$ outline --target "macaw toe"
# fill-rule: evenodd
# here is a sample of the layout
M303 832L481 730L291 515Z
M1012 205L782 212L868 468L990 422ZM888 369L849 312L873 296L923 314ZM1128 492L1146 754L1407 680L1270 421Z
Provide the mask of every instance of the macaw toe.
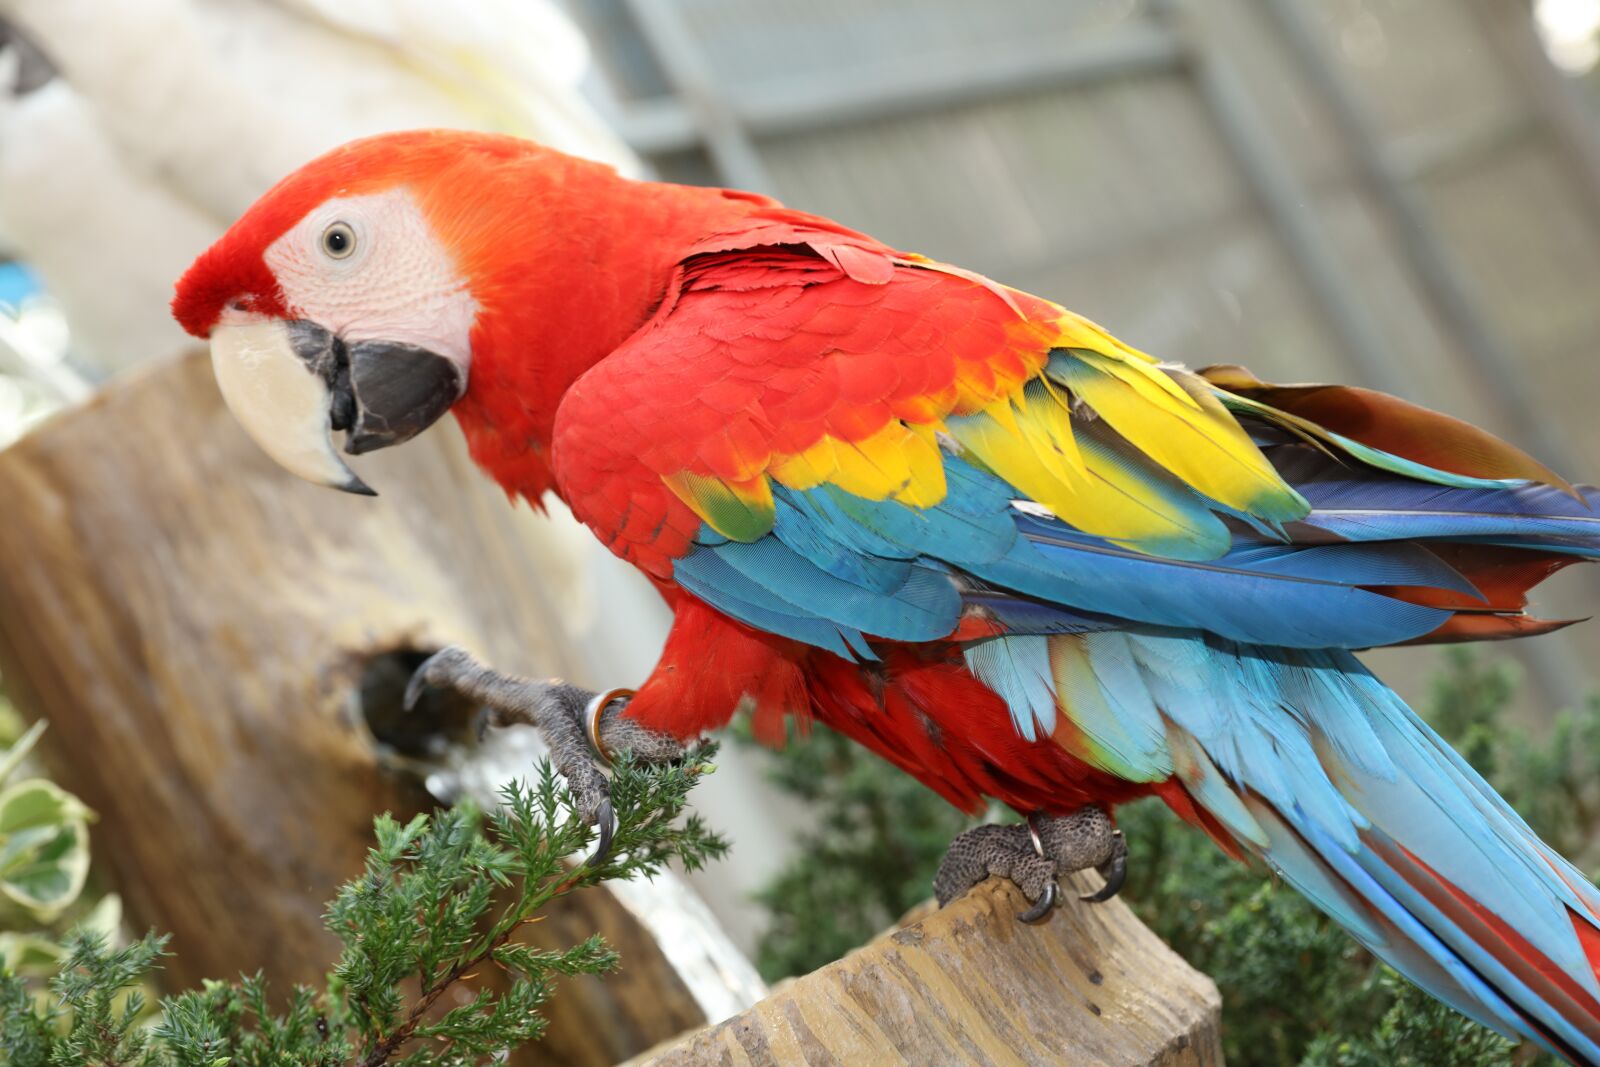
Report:
M1033 923L1045 920L1061 898L1057 876L1074 870L1095 869L1107 879L1103 889L1080 898L1088 902L1103 902L1116 894L1126 877L1126 843L1104 809L1087 807L1068 815L1033 814L1025 823L979 826L956 837L948 850L934 879L935 894L941 907L992 875L1012 881L1032 906L1017 916L1020 922Z
M606 861L617 826L607 778L597 761L604 754L629 751L646 762L660 762L682 757L685 745L622 714L627 700L608 698L623 690L611 690L595 712L593 734L598 744L592 744L585 708L597 702L595 693L555 680L537 681L502 673L484 665L465 650L452 646L435 653L419 666L408 683L403 704L412 709L428 688L449 688L479 703L485 710L484 722L489 726L531 725L538 729L549 750L552 763L567 781L577 815L599 831L596 847L585 863L597 867Z

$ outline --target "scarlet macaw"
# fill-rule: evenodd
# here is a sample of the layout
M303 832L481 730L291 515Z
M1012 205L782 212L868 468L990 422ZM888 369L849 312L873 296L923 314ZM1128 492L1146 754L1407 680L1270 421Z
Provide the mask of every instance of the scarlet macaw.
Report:
M1058 871L1096 865L1115 891L1126 855L1108 812L1152 792L1235 856L1261 858L1383 959L1468 1016L1582 1062L1600 1063L1600 892L1532 833L1491 788L1351 653L1375 645L1510 637L1554 628L1523 613L1526 590L1568 562L1600 554L1599 491L1573 487L1520 450L1460 421L1366 389L1268 385L1235 366L1195 372L1150 358L1061 306L750 193L626 180L607 168L505 137L429 130L359 140L304 166L265 195L179 281L173 312L191 334L209 338L220 388L247 431L289 470L327 486L370 493L332 448L330 429L348 430L348 454L400 443L452 410L478 463L513 497L557 493L606 545L650 576L676 614L661 662L629 701L590 700L597 740L666 754L746 708L769 735L790 715L811 716L863 743L969 812L992 796L1029 817L1028 827L982 827L959 838L936 883L945 900L992 872L1012 877L1041 914L1053 903ZM452 685L548 728L590 818L603 808L603 779L571 750L575 697L498 675L457 652L427 666L418 682Z

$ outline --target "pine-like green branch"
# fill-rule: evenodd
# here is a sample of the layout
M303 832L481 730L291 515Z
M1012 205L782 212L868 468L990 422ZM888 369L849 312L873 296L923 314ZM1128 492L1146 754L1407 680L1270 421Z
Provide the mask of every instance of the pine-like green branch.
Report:
M724 854L727 845L685 810L688 793L715 751L707 745L674 765L639 766L626 758L616 766L611 792L619 824L608 859L597 868L568 862L591 845L595 831L570 814L570 796L547 763L531 784L507 786L500 809L485 816L461 808L417 817L403 824L387 815L375 819L375 841L361 876L342 886L326 912L326 923L344 946L323 990L296 987L283 1011L273 1011L263 975L213 983L163 1000L154 1026L141 1022L148 1013L139 988L160 963L166 940L153 936L113 951L96 934L77 934L61 971L43 991L19 976L0 973L0 1050L14 1067L96 1064L100 1067L378 1067L387 1063L421 1067L486 1063L542 1035L546 1024L539 1012L560 977L607 973L618 959L597 935L565 950L537 950L516 938L554 900L605 881L652 875L673 858L692 869ZM510 979L504 990L480 989L471 1000L439 1014L440 998L486 968L497 968Z

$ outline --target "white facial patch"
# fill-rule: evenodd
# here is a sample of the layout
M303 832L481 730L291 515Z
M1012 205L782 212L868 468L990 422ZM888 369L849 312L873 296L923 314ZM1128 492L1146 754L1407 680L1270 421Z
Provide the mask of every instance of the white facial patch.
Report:
M414 197L402 188L380 193L327 200L274 242L264 253L265 262L278 280L291 313L317 323L350 343L366 340L410 343L451 359L466 373L470 363L470 336L478 306L451 256L433 233Z

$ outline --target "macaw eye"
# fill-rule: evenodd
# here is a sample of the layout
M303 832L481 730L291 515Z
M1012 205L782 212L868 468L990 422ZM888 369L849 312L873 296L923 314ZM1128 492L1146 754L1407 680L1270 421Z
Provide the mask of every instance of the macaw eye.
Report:
M325 229L321 238L322 249L330 258L342 259L351 255L355 248L355 235L351 226L343 222L334 222Z

